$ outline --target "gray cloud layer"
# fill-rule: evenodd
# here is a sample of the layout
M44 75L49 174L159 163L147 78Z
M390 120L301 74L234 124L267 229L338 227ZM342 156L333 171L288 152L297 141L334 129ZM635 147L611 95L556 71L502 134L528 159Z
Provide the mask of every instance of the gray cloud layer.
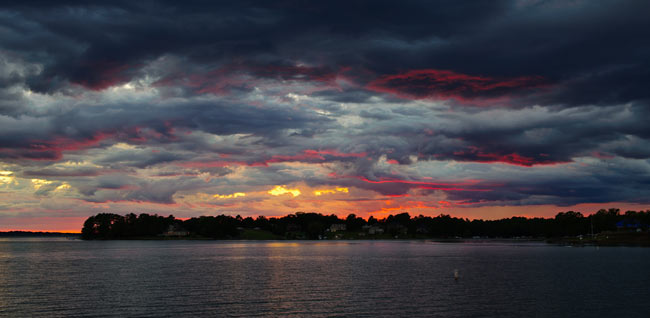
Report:
M16 169L20 176L58 180L74 187L82 199L92 202L125 201L172 203L174 194L195 192L208 187L252 187L304 181L313 186L341 185L374 191L383 195L402 195L411 190L442 191L458 202L485 204L569 204L620 201L650 203L650 179L650 90L650 29L648 1L599 2L523 1L470 2L448 1L404 1L399 6L385 1L275 2L240 1L229 4L197 1L171 2L23 2L0 8L0 160ZM220 178L233 174L233 167L246 167L255 178L241 179L241 183ZM294 167L298 161L326 171L320 174ZM56 165L69 159L93 164L62 168ZM53 183L39 189L39 195L47 195L62 183ZM422 184L424 176L438 185ZM216 178L205 183L202 173ZM463 167L438 166L443 162Z

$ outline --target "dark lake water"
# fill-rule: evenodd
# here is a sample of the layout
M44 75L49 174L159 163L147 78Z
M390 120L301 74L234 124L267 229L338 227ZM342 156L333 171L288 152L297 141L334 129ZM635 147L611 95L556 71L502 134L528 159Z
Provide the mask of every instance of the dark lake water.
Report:
M0 316L15 317L111 316L116 317L241 317L264 316L319 317L650 317L650 249L618 247L566 247L534 243L439 243L427 241L326 241L305 242L173 241L78 241L43 239L0 239ZM453 273L457 268L461 278L456 282Z

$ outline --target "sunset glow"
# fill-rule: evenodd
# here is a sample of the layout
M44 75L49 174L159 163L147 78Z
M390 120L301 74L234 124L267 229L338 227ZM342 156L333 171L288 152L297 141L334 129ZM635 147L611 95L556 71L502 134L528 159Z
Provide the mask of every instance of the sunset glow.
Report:
M320 196L326 194L334 194L338 192L348 193L349 191L349 189L344 187L337 187L333 189L314 190L316 191L312 192L315 194L313 195Z
M227 199L241 197L245 196L246 194L241 192L237 192L235 193L226 195L222 195L218 194L214 195L215 198L222 199Z
M550 217L560 211L577 210L587 215L604 208L650 210L650 114L648 80L647 10L641 1L624 7L611 3L512 0L434 5L425 1L390 6L383 2L357 6L347 2L309 2L209 3L193 6L148 3L59 4L6 5L0 11L0 231L12 229L73 231L81 228L84 218L100 213L149 213L186 218L211 215L274 216L303 212L381 218L400 213L491 219L520 215Z
M286 194L290 194L294 197L300 196L301 192L299 189L288 189L284 186L275 186L274 188L268 191L268 193L274 196L278 196Z

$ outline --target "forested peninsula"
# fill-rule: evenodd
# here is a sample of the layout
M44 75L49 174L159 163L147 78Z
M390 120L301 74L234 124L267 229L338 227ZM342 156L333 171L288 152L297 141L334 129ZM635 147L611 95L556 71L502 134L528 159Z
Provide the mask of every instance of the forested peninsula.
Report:
M324 239L444 239L449 240L506 238L547 240L560 243L614 245L621 244L650 245L650 211L628 211L623 213L618 209L603 209L586 217L580 212L571 211L558 213L554 218L537 218L515 217L496 220L464 219L442 214L434 217L420 215L412 218L407 212L376 219L372 216L366 219L350 214L345 218L317 213L298 212L281 217L247 217L223 215L195 217L183 220L170 216L131 213L126 215L102 213L89 217L84 223L81 233L84 240L129 239L249 239L260 240L307 239L311 240Z

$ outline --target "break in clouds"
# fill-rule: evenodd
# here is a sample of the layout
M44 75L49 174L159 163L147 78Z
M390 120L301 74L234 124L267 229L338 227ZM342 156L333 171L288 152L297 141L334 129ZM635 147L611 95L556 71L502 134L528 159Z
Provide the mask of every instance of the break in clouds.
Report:
M301 210L331 213L417 212L436 214L451 206L522 205L552 204L561 206L607 202L650 203L650 90L650 23L647 18L648 2L523 1L441 1L363 2L239 1L229 4L196 1L96 3L92 2L21 2L0 7L0 184L2 216L86 216L88 209L174 211L178 215L216 214L275 215Z

